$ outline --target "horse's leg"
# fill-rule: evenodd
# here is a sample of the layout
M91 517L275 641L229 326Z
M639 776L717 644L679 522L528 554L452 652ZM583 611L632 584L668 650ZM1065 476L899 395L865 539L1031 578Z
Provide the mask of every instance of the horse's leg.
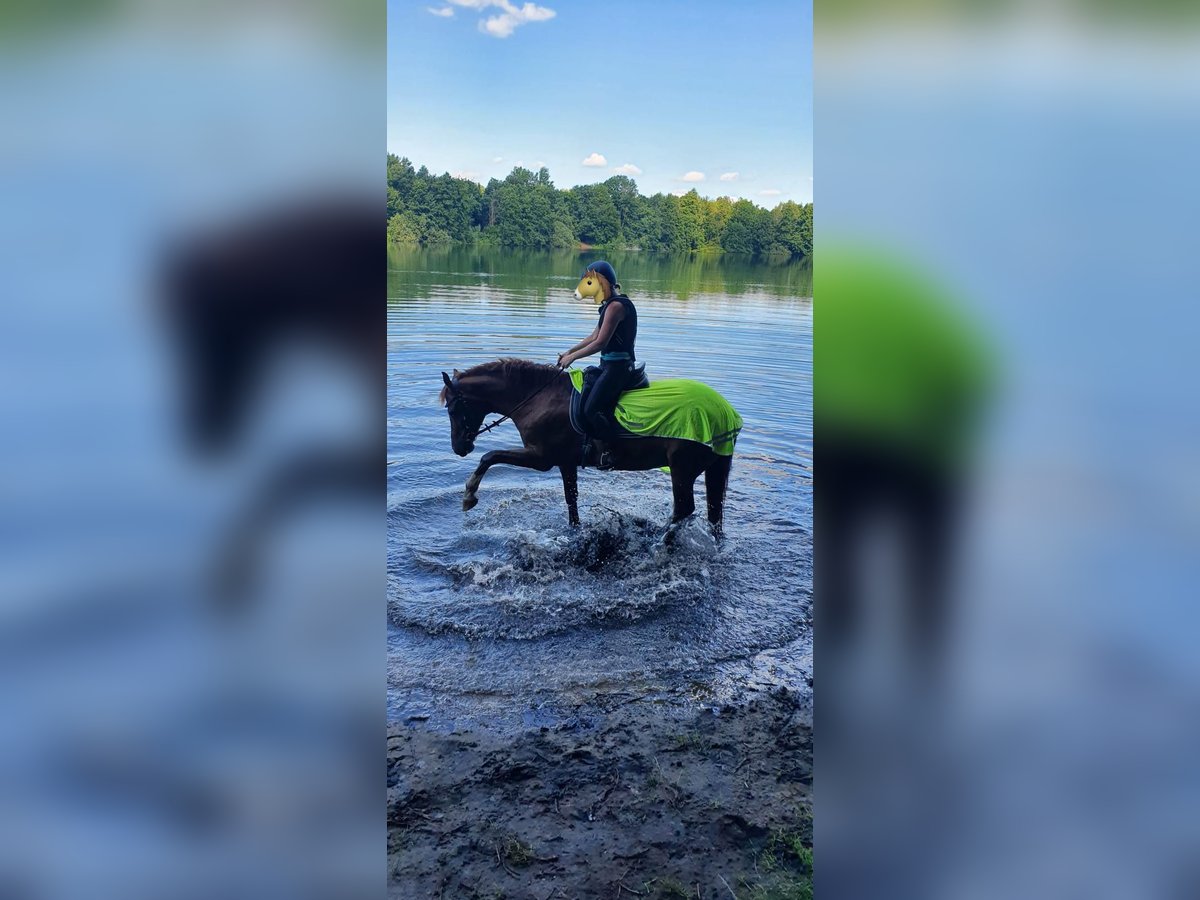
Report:
M694 482L698 474L697 472L686 470L672 466L671 471L673 499L673 507L672 524L676 524L692 515L695 511Z
M705 471L706 500L708 519L714 534L720 538L723 528L723 508L732 460L732 456L717 456L709 465Z
M578 471L576 466L563 464L559 466L563 484L564 495L568 509L570 527L577 527L580 523L577 506L578 488Z
M704 465L689 442L680 442L673 446L669 445L666 453L672 483L673 509L671 522L664 537L664 542L668 547L674 544L676 533L680 524L695 512L694 482L703 470Z
M514 449L489 451L482 456L478 466L466 482L463 503L463 510L469 510L478 504L477 490L482 479L490 467L499 464L506 464L546 472L554 465L536 452L522 448Z
M671 469L673 500L673 516L662 541L668 547L674 547L677 531L681 523L695 512L694 482L699 473L692 469L672 464Z

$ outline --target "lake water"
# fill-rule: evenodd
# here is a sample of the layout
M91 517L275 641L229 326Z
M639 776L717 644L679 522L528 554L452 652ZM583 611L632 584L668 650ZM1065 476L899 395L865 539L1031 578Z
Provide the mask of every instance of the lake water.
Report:
M570 530L557 470L545 474L497 466L484 478L475 510L461 511L463 484L484 451L521 443L511 423L481 437L472 456L459 459L450 449L448 416L437 400L442 373L508 355L550 363L595 326L595 305L572 297L579 274L594 254L388 248L388 716L426 716L440 728L482 720L520 725L550 723L577 706L602 708L640 697L681 704L734 702L749 692L780 684L804 690L811 673L812 491L812 341L811 268L797 264L772 265L722 257L668 257L636 253L606 255L639 310L638 354L652 380L680 377L705 381L724 395L745 419L729 483L723 544L715 545L702 521L688 523L680 546L668 552L660 542L671 513L670 477L660 472L580 472L581 529ZM703 518L703 477L696 482L699 517Z

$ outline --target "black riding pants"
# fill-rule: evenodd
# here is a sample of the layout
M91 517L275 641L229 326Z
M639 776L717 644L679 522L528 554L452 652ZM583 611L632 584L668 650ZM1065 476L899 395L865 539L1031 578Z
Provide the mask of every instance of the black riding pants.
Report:
M585 400L582 412L584 429L592 436L604 440L611 440L617 435L613 412L619 398L629 381L632 364L627 360L601 361L601 371Z

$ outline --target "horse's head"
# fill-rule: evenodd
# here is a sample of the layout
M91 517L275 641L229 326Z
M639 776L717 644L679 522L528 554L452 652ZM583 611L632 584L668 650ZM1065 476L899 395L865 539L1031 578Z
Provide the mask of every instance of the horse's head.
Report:
M474 450L475 440L487 411L466 397L456 382L459 374L455 369L454 378L442 371L444 386L440 395L440 400L447 409L451 425L451 447L458 456L466 456Z
M614 289L618 287L616 280L616 274L611 265L603 261L598 261L588 266L575 290L576 299L590 298L598 305L614 295Z

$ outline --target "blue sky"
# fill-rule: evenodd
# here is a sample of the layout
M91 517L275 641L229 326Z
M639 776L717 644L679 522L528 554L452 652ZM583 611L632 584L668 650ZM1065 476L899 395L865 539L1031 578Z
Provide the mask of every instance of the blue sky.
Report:
M609 0L585 3L578 0L388 0L388 149L438 173L446 171L482 181L506 175L514 165L547 166L557 187L602 181L620 170L633 176L643 194L682 192L694 187L704 196L746 197L768 208L783 200L812 200L811 3L807 0L691 0Z

